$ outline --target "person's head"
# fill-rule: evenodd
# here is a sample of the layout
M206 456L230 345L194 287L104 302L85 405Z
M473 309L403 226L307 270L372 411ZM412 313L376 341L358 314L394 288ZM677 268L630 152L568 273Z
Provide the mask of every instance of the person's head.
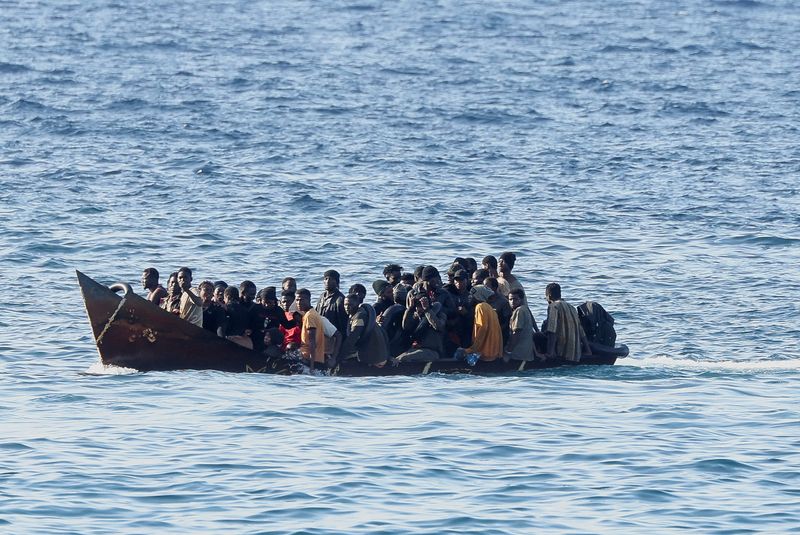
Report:
M483 284L485 280L490 274L488 270L483 268L479 268L481 269L476 269L472 276L472 286Z
M282 282L282 290L289 291L293 293L297 291L296 279L292 277L285 277Z
M238 303L240 298L239 292L237 288L232 286L229 286L224 290L223 295L224 302L226 306L230 306L232 304Z
M283 310L288 312L295 300L295 293L291 291L287 290L283 290L281 294L280 305Z
M428 265L423 269L421 278L425 286L428 290L433 291L441 286L441 281L438 269L433 266Z
M384 267L383 272L384 278L393 286L397 284L400 280L402 270L402 266L395 264L389 264Z
M515 309L524 304L525 300L525 294L523 288L514 288L509 294L509 302L512 308Z
M181 288L178 281L178 272L174 272L169 275L167 286L167 290L172 293L180 293Z
M190 268L186 267L181 267L178 271L178 283L181 289L185 290L191 288L192 276L192 272Z
M505 277L510 274L514 266L516 261L516 257L515 253L511 252L503 252L500 256L497 267L499 274Z
M325 291L333 291L338 290L340 283L340 274L335 270L326 270L323 276L323 280Z
M486 279L485 277L483 284L494 292L497 292L499 289L499 284L498 280L494 277L487 277Z
M204 280L199 284L198 288L199 296L203 303L203 306L206 307L212 302L214 293L214 287L212 283L208 280Z
M300 312L304 313L311 309L311 295L310 290L303 288L297 290L295 296L295 300L297 304L297 308Z
M482 267L490 272L496 272L498 268L498 262L496 258L492 255L486 255L482 260Z
M416 282L415 277L413 273L403 273L401 276L401 283L402 283L410 287L411 286Z
M150 267L143 270L141 282L144 289L153 289L158 287L159 273L156 268Z
M265 347L274 346L282 346L284 342L284 334L277 328L270 328L265 331L264 338L264 343Z
M418 265L414 270L413 274L414 278L414 282L418 282L422 280L422 274L426 266L424 265Z
M377 280L373 282L372 287L378 299L387 300L392 300L392 293L393 287L388 281L384 280Z
M399 304L405 306L408 293L409 287L403 284L399 284L393 288L393 299L395 304Z
M277 306L277 301L276 288L273 286L269 286L264 288L260 292L262 296L262 305L267 306Z
M359 283L357 283L352 285L349 289L348 294L356 294L360 296L362 301L366 298L367 290L365 286Z
M250 280L244 280L239 286L239 298L244 304L248 304L253 302L257 293L256 285Z
M473 302L478 303L486 302L495 294L492 290L487 287L483 285L479 285L474 287L470 289L470 296Z
M555 282L551 282L546 286L545 291L545 296L548 302L553 302L561 299L561 288L559 284Z
M265 288L263 288L259 290L258 291L255 298L255 302L263 305L264 303L263 299L264 299Z
M222 281L218 281L214 286L213 299L216 303L220 304L224 303L224 292L228 285Z
M448 269L447 274L449 284L453 284L456 272L464 270L462 265L457 262L453 262Z
M467 271L460 269L454 273L453 282L456 288L460 292L464 292L469 288Z
M477 267L477 263L475 259L471 257L467 257L466 259L465 257L466 266L466 270L467 272L470 276L476 271Z
M355 314L362 302L361 295L353 293L349 293L344 299L344 307L347 314L351 316Z

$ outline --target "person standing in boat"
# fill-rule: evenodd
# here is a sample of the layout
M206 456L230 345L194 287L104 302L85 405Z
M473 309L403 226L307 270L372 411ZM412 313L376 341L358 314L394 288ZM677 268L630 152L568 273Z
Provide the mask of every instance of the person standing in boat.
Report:
M447 295L446 291L439 287L438 271L431 266L427 266L423 272L423 282L409 296L409 306L403 317L402 327L412 341L411 348L397 357L400 362L430 362L441 359L444 355L447 317L442 302L431 300L437 289Z
M297 290L295 300L297 304L298 311L303 315L301 330L301 343L300 350L301 354L312 370L317 366L324 366L325 362L325 339L324 328L320 314L311 307L311 295L309 290L302 288Z
M228 286L224 292L224 299L226 314L225 326L224 333L226 338L237 344L249 349L253 349L251 334L249 327L250 321L247 310L241 306L239 298L239 292L237 288L233 286Z
M518 289L523 289L522 285L515 276L511 273L514 267L516 260L516 255L512 252L505 252L500 255L498 263L498 269L499 275L497 278L499 285L499 292L507 299L511 290Z
M224 291L228 286L225 281L220 280L214 283L214 288L213 299L214 303L220 306L224 309Z
M561 359L573 363L579 362L581 355L581 346L585 355L591 355L591 349L580 322L577 309L561 298L561 288L558 283L552 282L546 286L545 295L548 302L548 311L545 330L547 341L546 359Z
M181 289L178 280L178 273L173 271L168 278L167 291L167 295L161 300L160 307L165 310L176 315L180 314Z
M264 334L266 329L267 309L255 301L257 290L255 283L249 280L245 280L239 285L240 302L240 306L247 312L249 320L248 331L249 329L253 347L257 351L261 351L263 347Z
M281 325L279 328L283 334L284 338L284 351L289 350L298 349L301 344L301 329L302 319L295 326L288 328ZM288 290L284 290L281 295L280 304L287 320L294 319L294 314L299 312L296 306L295 293Z
M509 338L509 323L512 313L512 308L508 299L499 292L499 282L493 277L487 277L484 281L485 286L494 292L487 302L492 306L498 316L503 336L503 344L507 343Z
M510 335L508 341L505 346L505 356L510 359L524 361L528 361L533 360L535 355L533 339L534 333L539 331L534 318L525 301L524 289L515 289L509 294L510 304L512 312L509 324Z
M340 274L335 270L327 270L323 276L323 281L325 289L318 301L315 308L317 313L327 318L337 329L344 337L347 330L347 326L349 318L344 308L344 296L339 289L340 281Z
M163 298L167 297L167 291L163 286L159 284L159 273L157 269L152 267L150 267L143 270L142 279L142 288L148 291L146 299L158 306Z
M191 287L192 277L192 272L190 268L186 267L181 267L178 271L178 283L182 291L180 299L179 310L179 316L183 319L197 326L202 328L203 324L203 312L202 301L198 295L194 293Z
M497 258L492 255L486 255L482 260L482 268L485 269L489 272L489 276L496 278L500 277L499 276L498 269L498 263Z
M339 360L344 360L352 358L357 358L359 362L380 367L384 365L389 357L388 344L386 333L376 322L376 314L374 309L371 305L364 303L358 294L349 294L345 297L344 304L350 318L348 325L348 332L341 347ZM388 285L386 281L382 281Z
M290 308L287 312L297 312L297 309L294 296L296 292L297 288L296 279L292 277L285 277L282 282L282 292L290 292L292 296Z

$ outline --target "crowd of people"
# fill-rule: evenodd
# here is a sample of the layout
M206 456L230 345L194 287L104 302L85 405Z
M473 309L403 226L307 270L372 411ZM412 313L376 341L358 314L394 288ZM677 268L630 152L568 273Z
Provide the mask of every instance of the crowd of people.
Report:
M558 359L575 363L592 352L575 308L563 299L557 282L546 285L547 317L540 328L530 311L523 286L512 273L516 260L514 252L504 252L497 258L491 255L483 258L481 268L473 258L456 258L446 273L446 284L435 266L422 265L407 273L399 264L388 264L383 271L383 278L371 283L375 301L369 305L367 287L354 283L345 295L340 289L341 275L335 270L324 271L322 290L313 308L311 290L298 287L294 277L283 278L279 296L276 286L259 289L249 279L236 286L205 280L194 287L192 270L184 266L168 276L166 288L159 283L159 273L154 267L143 270L142 282L148 300L187 321L243 346L273 357L291 355L301 359L310 367L333 367L342 360L355 359L365 364L379 367L395 362L431 362L441 359L462 358L473 364L478 360L491 361L500 358L526 361Z

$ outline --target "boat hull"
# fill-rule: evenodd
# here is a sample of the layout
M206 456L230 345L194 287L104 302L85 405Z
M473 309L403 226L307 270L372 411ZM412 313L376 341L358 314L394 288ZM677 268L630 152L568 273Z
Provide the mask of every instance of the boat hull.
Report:
M271 358L241 346L181 319L133 293L128 285L105 286L78 271L77 276L100 358L104 364L134 369L139 371L214 370L229 372L254 372L278 374L293 374L298 367L296 362L281 358ZM434 373L493 374L518 372L562 366L565 362L511 361L496 360L491 362L479 361L474 367L461 360L447 359L429 363L401 363L395 366L389 365L380 368L363 364L355 360L345 361L330 371L331 375L362 376L412 375ZM622 346L615 348L595 348L595 354L582 359L580 365L610 365L628 353L627 347ZM122 296L113 290L123 290Z

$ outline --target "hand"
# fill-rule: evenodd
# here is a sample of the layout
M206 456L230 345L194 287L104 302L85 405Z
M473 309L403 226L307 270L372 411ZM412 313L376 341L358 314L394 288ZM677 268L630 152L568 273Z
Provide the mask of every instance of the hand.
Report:
M426 311L430 309L430 302L428 298L426 297L422 297L419 302L422 309L422 310L428 312Z

